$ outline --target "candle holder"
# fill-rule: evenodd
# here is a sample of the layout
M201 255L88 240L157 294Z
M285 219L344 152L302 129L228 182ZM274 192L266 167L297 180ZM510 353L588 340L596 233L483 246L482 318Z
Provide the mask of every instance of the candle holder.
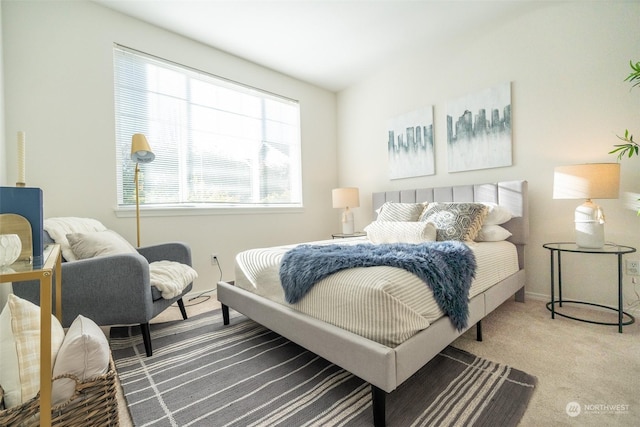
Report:
M17 178L16 187L26 187L25 180L26 182L25 174L26 142L26 136L24 131L19 131L17 134L17 157L18 163Z

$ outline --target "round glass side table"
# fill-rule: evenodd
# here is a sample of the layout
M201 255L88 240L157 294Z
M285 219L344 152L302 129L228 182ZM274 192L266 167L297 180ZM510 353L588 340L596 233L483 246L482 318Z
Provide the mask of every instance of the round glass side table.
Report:
M619 333L623 333L623 326L633 324L636 319L630 314L623 311L622 277L623 279L622 261L623 255L636 252L636 248L621 245L607 244L604 247L595 249L579 247L575 242L554 242L544 244L542 246L550 251L551 301L546 304L547 309L551 311L551 316L553 320L556 314L563 317L590 323L604 325L617 325ZM569 253L611 255L617 256L618 278L618 307L616 308L589 302L574 300L566 300L562 298L562 252ZM579 304L593 306L615 311L618 313L618 322L603 322L576 317L561 313L556 309L556 305L561 308L563 303ZM558 295L558 300L555 299L555 270L557 267Z

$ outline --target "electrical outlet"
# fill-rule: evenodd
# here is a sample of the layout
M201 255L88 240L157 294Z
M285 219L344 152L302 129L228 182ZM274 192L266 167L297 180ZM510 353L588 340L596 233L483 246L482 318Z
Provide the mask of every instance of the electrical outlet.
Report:
M211 259L210 257L211 263L211 265L217 265L218 263L218 254L215 252L211 254Z
M626 273L627 275L636 276L640 275L640 260L626 260Z

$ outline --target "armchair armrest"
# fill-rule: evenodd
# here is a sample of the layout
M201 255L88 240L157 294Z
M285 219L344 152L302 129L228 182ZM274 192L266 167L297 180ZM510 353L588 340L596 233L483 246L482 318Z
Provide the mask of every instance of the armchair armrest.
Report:
M62 268L62 288L63 326L71 323L78 313L93 313L92 319L99 325L107 325L119 323L144 323L153 316L149 268L147 260L139 254L121 254L63 263Z
M129 253L62 263L62 325L67 328L80 312L100 325L146 323L153 315L149 268L147 260L139 254ZM18 296L39 304L39 282L26 282L13 284L13 291Z
M157 245L143 247L137 248L138 251L149 263L164 260L178 262L183 264L192 265L191 252L190 248L186 243L180 242L171 242Z

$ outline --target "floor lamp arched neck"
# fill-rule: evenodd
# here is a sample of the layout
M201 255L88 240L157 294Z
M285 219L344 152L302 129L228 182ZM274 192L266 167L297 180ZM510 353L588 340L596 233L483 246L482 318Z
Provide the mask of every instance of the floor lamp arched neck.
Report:
M131 160L136 162L134 176L134 181L136 201L136 218L137 240L137 247L140 247L140 221L139 198L139 163L150 163L155 159L155 155L152 151L146 138L143 134L135 134L132 136L131 151Z

